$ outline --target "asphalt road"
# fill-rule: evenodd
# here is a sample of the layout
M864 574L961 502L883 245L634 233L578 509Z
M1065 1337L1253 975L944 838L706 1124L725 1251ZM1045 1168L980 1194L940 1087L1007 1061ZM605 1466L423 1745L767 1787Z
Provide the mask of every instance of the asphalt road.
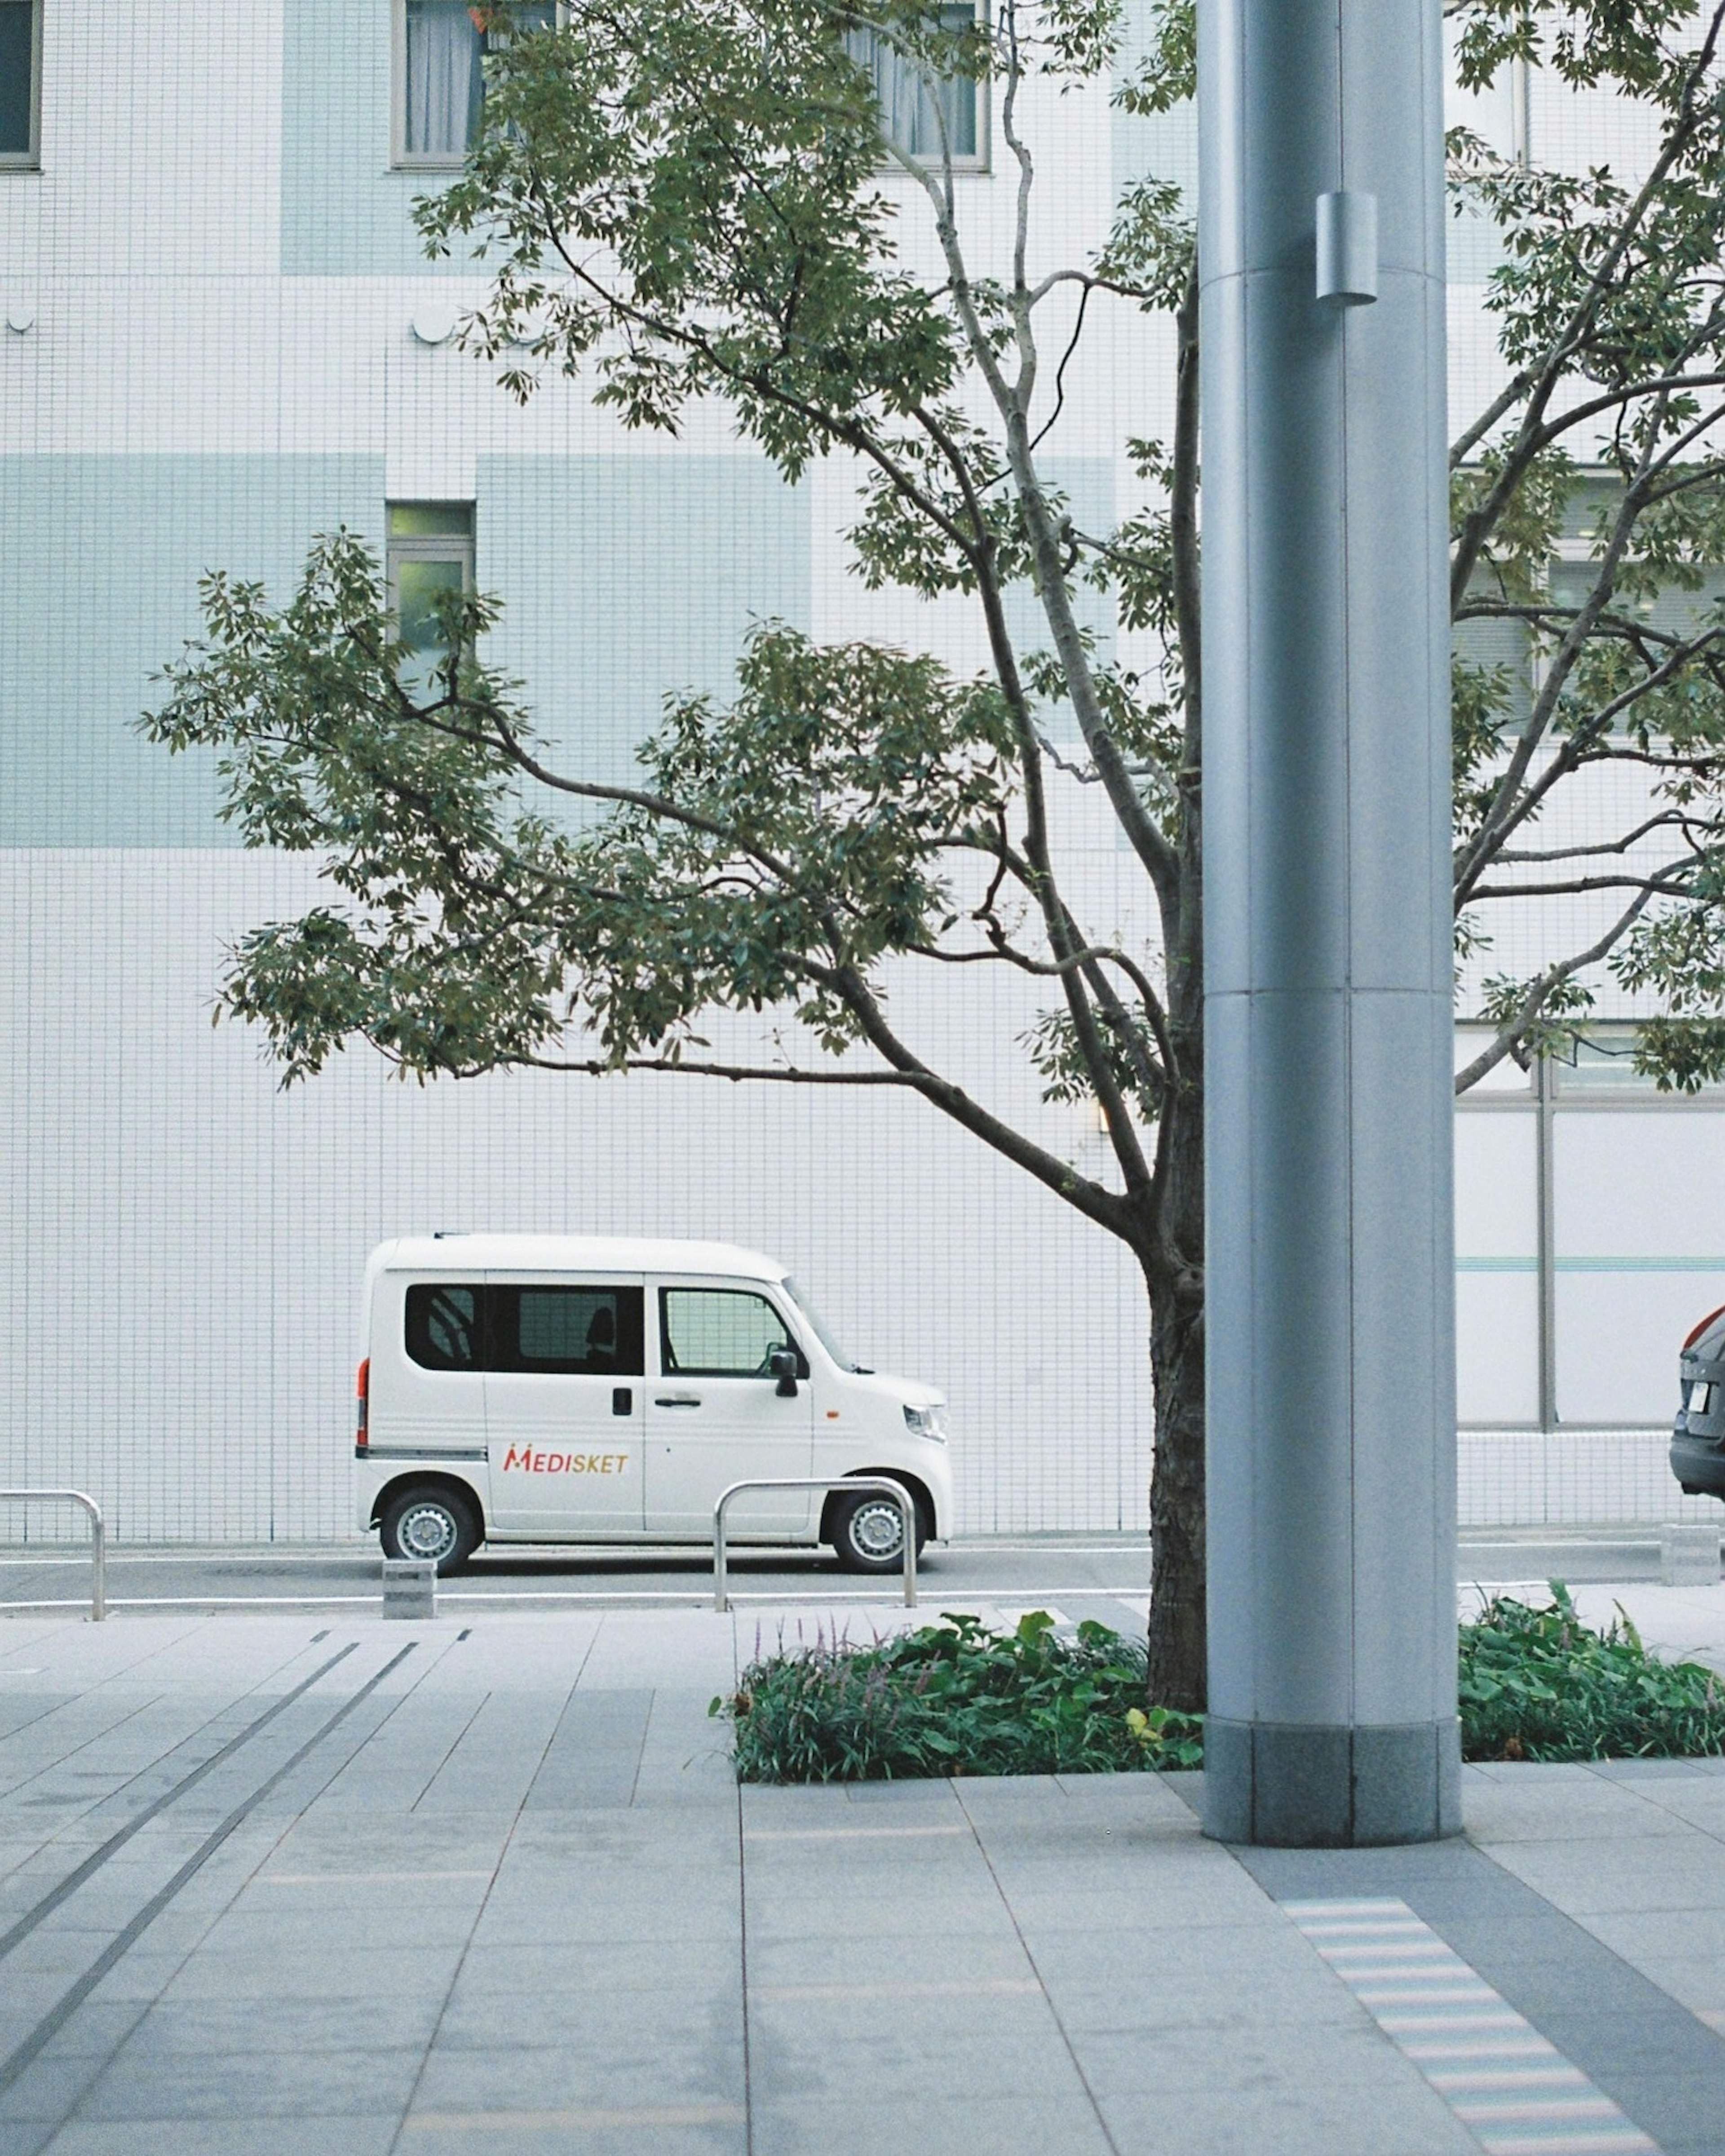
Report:
M1076 1621L1089 1615L1124 1630L1143 1622L1149 1558L1142 1536L1101 1533L967 1538L926 1551L919 1568L920 1601L927 1607L985 1605L1004 1614L1045 1605ZM376 1543L326 1546L116 1547L108 1554L108 1599L114 1610L226 1607L361 1609L377 1605L381 1594ZM699 1607L711 1596L711 1559L706 1551L514 1549L480 1553L466 1573L439 1585L439 1605L448 1614L519 1604L542 1607ZM1572 1531L1473 1531L1461 1545L1460 1584L1626 1583L1658 1578L1658 1532L1645 1526ZM731 1595L737 1606L875 1604L897 1597L897 1576L869 1579L841 1572L829 1553L742 1553L731 1558ZM88 1550L12 1543L0 1549L0 1612L75 1607L89 1597Z

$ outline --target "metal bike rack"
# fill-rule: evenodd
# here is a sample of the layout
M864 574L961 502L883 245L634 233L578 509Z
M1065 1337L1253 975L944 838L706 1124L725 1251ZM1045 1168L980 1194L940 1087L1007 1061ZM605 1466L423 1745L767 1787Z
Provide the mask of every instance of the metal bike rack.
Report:
M92 1585L91 1589L91 1621L100 1622L105 1619L105 1529L101 1509L96 1501L87 1494L74 1489L31 1488L0 1488L0 1502L70 1502L85 1509L91 1522Z
M901 1484L884 1477L771 1478L747 1480L732 1484L721 1493L714 1509L714 1609L721 1614L727 1611L725 1509L732 1498L742 1491L768 1489L870 1491L894 1496L898 1504L904 1527L903 1553L904 1604L911 1608L916 1607L916 1502Z

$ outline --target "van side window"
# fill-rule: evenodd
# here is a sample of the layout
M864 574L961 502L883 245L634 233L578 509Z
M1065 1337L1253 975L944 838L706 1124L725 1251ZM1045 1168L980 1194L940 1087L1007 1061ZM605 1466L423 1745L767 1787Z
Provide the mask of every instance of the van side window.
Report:
M408 1354L417 1364L435 1370L477 1370L482 1367L482 1287L434 1282L409 1286L406 1298L405 1339Z
M697 1376L761 1376L768 1374L768 1357L775 1348L798 1347L775 1308L761 1295L741 1291L667 1288L660 1290L664 1373Z
M490 1288L491 1351L489 1367L500 1371L605 1376L644 1375L644 1295L640 1286L494 1285Z

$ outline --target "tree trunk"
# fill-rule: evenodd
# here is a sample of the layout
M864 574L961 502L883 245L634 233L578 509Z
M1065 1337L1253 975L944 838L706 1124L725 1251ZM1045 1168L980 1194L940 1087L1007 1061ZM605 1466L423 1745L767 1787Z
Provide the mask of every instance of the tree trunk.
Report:
M1155 1450L1150 1495L1152 1574L1148 1634L1148 1693L1153 1704L1202 1712L1206 1697L1204 1410L1204 1332L1202 1299L1151 1286L1151 1352L1155 1409Z
M1184 1081L1169 1102L1160 1235L1155 1248L1140 1253L1149 1295L1155 1451L1150 1496L1152 1573L1148 1633L1148 1689L1151 1702L1196 1713L1206 1702L1205 1399L1204 1293L1204 1209L1202 1041L1200 1022L1183 1026L1176 1044Z

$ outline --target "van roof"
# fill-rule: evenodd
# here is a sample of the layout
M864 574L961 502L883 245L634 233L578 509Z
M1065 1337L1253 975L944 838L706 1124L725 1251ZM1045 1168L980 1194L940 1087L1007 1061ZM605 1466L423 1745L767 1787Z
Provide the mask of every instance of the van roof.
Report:
M372 1252L367 1271L433 1270L444 1274L474 1270L589 1272L675 1272L718 1274L778 1281L786 1276L784 1265L760 1253L730 1245L677 1240L526 1234L463 1233L403 1237L384 1242Z

